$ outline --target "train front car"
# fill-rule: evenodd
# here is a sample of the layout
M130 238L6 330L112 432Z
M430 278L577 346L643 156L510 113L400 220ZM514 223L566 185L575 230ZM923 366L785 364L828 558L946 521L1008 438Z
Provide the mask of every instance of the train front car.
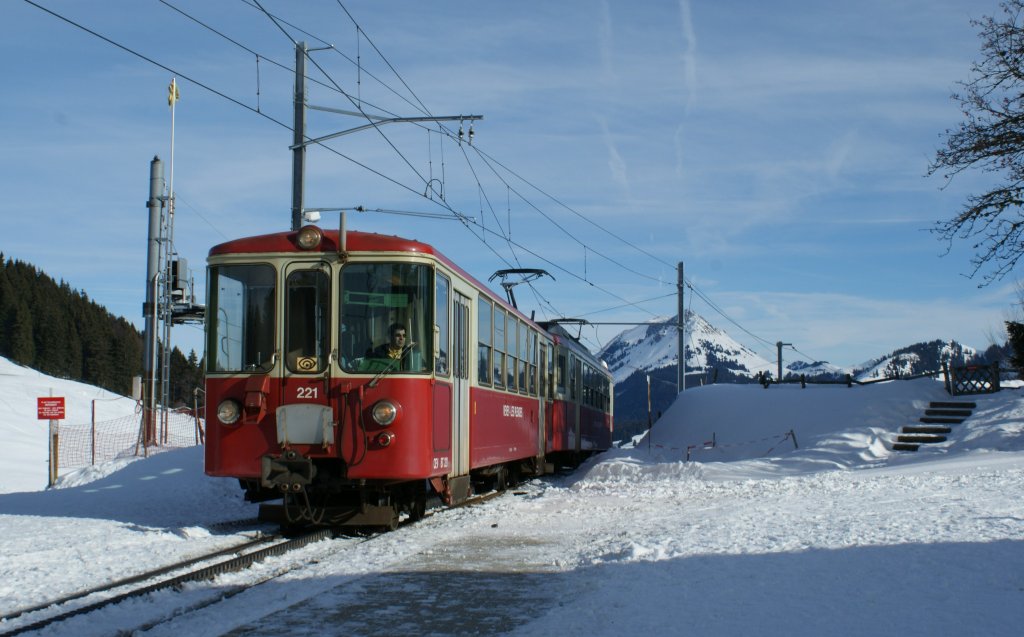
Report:
M402 510L414 518L423 515L431 479L437 491L450 497L449 476L468 473L461 464L456 414L468 411L468 381L449 370L449 341L435 327L435 257L430 246L394 237L357 233L347 235L349 252L339 249L338 236L309 225L300 231L242 239L215 246L209 253L206 387L209 410L206 450L206 474L240 479L249 501L262 502L283 498L282 504L261 506L261 517L292 525L324 524L395 527Z
M212 247L208 260L206 473L239 479L249 500L262 503L260 517L287 525L346 525L395 527L403 511L414 519L424 515L428 495L436 493L445 504L458 504L475 490L499 489L525 475L538 475L611 446L610 376L576 341L548 333L428 245L402 238L355 232L342 235L308 226L298 231L240 239Z

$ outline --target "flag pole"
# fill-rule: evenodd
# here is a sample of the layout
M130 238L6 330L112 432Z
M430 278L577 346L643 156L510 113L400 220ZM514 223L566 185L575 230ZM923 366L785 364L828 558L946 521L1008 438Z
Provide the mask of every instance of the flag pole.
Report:
M179 89L176 83L176 78L172 78L171 82L168 88L168 102L171 112L171 133L170 158L168 200L169 198L168 209L171 230L173 230L174 208L174 191L173 187L174 181L174 159L175 137L175 107L176 103L180 97Z

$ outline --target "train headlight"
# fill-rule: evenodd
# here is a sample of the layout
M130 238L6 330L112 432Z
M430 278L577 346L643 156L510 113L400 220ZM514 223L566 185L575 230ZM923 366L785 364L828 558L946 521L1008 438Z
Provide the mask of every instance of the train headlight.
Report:
M304 250L311 250L319 246L323 236L322 232L318 227L310 225L302 227L298 232L297 241L298 246Z
M241 406L237 401L230 399L221 402L217 408L217 416L221 423L230 425L236 423L239 419L241 412Z
M388 400L382 400L373 405L371 412L372 417L377 424L381 426L389 426L395 421L399 414L399 409L397 405Z

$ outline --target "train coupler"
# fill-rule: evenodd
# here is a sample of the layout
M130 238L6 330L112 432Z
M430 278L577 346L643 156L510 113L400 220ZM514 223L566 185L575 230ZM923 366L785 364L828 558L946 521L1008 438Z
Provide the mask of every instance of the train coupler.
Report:
M262 456L261 461L261 483L264 487L278 490L282 492L300 492L310 485L316 474L316 469L311 458L303 456L291 449L279 456Z

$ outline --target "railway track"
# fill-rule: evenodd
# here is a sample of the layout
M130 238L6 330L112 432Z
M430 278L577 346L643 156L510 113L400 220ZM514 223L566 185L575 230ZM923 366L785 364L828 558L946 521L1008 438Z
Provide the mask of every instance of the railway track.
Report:
M205 581L226 573L241 571L269 557L281 555L320 540L339 536L339 530L324 528L290 539L285 539L279 534L264 535L239 544L75 593L31 607L18 610L0 617L0 637L9 637L39 630L77 616L81 616L124 601L169 588L175 588L189 582ZM193 612L235 596L253 586L258 585L279 577L293 568L289 567L254 581L225 590L220 589L208 598L185 607L177 607L172 616L153 619L128 631L132 632L148 630L185 613ZM471 497L453 508L466 507L484 503L510 491L493 491ZM226 556L235 555L229 559L181 573L185 569ZM441 514L451 509L446 507L428 510L425 517ZM379 533L364 537L360 544L380 537ZM5 631L5 623L18 622L17 626ZM80 600L84 602L66 610L60 609ZM158 578L177 572L178 574L162 579ZM31 615L41 615L39 619L31 620ZM91 597L102 597L89 603ZM401 526L413 523L407 520Z
M22 609L0 617L0 637L12 636L40 629L76 616L83 615L126 600L187 583L208 580L223 574L242 570L269 557L280 555L334 535L331 529L323 529L291 539L284 539L279 535L263 536L238 545L172 564L127 578L79 592L29 608ZM44 614L48 610L56 610L37 620L24 623L9 630L4 630L4 624L37 614ZM162 579L164 575L184 570L198 564L220 558L226 555L236 555L229 559ZM59 608L80 600L87 600L82 604L63 611ZM224 598L224 593L220 592L209 604ZM97 601L87 602L91 597L103 597Z

